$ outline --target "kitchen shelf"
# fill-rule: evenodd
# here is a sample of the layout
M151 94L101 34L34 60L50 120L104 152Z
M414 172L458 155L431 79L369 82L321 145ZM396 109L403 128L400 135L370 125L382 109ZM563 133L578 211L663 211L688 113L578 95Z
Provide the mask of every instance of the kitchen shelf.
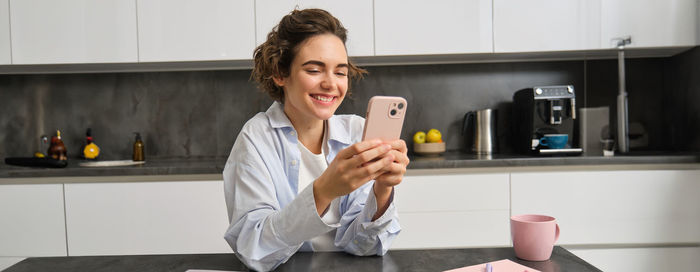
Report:
M567 51L535 52L503 53L444 54L421 55L373 56L362 56L350 57L359 66L388 66L411 65L450 64L481 63L526 62L616 59L617 55L617 49L599 49L597 50ZM111 63L57 64L21 65L0 65L0 74L46 74L138 72L190 71L207 70L248 70L253 68L253 60L247 59L245 60L196 61L170 62ZM687 46L681 47L645 48L631 48L625 49L625 58L659 58L675 56L694 47Z

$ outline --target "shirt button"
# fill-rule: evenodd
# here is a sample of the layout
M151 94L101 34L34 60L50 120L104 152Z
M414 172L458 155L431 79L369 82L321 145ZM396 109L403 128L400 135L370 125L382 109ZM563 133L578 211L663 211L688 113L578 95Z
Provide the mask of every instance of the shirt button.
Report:
M297 164L297 160L292 160L291 163L292 166L296 166Z
M355 243L353 244L358 244L358 241L356 240L352 241Z
M296 135L295 131L291 131L290 134L291 136L295 136Z

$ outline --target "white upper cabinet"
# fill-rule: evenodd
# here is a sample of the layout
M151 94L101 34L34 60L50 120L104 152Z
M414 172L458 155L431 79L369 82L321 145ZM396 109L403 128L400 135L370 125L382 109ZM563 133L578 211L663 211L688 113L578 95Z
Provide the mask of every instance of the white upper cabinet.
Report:
M268 33L277 25L283 16L290 13L296 6L298 9L315 8L320 8L326 10L339 19L348 32L346 45L350 56L369 56L374 55L373 16L372 0L345 1L299 0L295 1L279 0L256 0L256 46L265 41Z
M178 0L138 0L138 25L139 61L144 62L171 61L220 60L243 59L252 59L253 50L255 45L254 4L253 0L240 1L218 0L200 0L196 1Z
M676 46L695 46L698 38L698 0L692 0L604 0L601 4L601 48L608 48L615 47L611 39L624 36L631 36L633 42L627 47L653 47Z
M492 30L492 0L437 0L431 1L407 0L380 0L374 2L375 20L375 37L376 55L404 55L427 54L476 53L488 53L493 52Z
M14 64L92 63L137 62L136 6L135 1L111 0L94 1L88 0L11 0L10 5L12 57Z
M587 0L534 0L530 1L514 0L494 0L494 42L495 52L559 51L564 50L580 50L600 48L600 2Z
M0 0L0 65L5 64L11 64L11 52L10 37L9 4L9 0Z

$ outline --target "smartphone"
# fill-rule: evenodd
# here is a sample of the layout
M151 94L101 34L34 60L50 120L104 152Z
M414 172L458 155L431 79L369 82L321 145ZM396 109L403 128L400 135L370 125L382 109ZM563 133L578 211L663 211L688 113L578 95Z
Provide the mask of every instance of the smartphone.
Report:
M392 141L400 138L402 128L407 106L407 102L403 97L387 96L374 96L369 100L367 110L362 140L379 138L383 141Z

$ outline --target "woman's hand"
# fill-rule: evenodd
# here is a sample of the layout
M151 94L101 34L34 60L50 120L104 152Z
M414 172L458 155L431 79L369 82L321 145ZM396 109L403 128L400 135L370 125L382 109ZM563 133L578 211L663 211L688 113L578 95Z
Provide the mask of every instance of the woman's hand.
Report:
M379 140L368 140L353 145L340 151L324 172L313 184L314 196L318 213L320 216L325 211L332 200L337 197L348 194L360 187L369 181L376 178L384 173L384 169L392 165L396 159L392 152L392 146L389 144L384 144Z
M391 149L388 153L388 155L392 155L394 159L391 164L382 169L384 173L383 173L375 179L375 187L392 187L400 184L406 171L406 168L409 163L409 159L407 155L407 149L405 141L399 139L388 143L391 147Z
M400 140L389 142L392 149L388 152L386 156L392 156L394 159L391 164L382 169L382 174L375 178L374 191L377 203L377 210L371 221L373 221L382 216L388 208L390 204L389 198L390 198L393 187L401 183L409 161L407 154L407 149L405 141Z

